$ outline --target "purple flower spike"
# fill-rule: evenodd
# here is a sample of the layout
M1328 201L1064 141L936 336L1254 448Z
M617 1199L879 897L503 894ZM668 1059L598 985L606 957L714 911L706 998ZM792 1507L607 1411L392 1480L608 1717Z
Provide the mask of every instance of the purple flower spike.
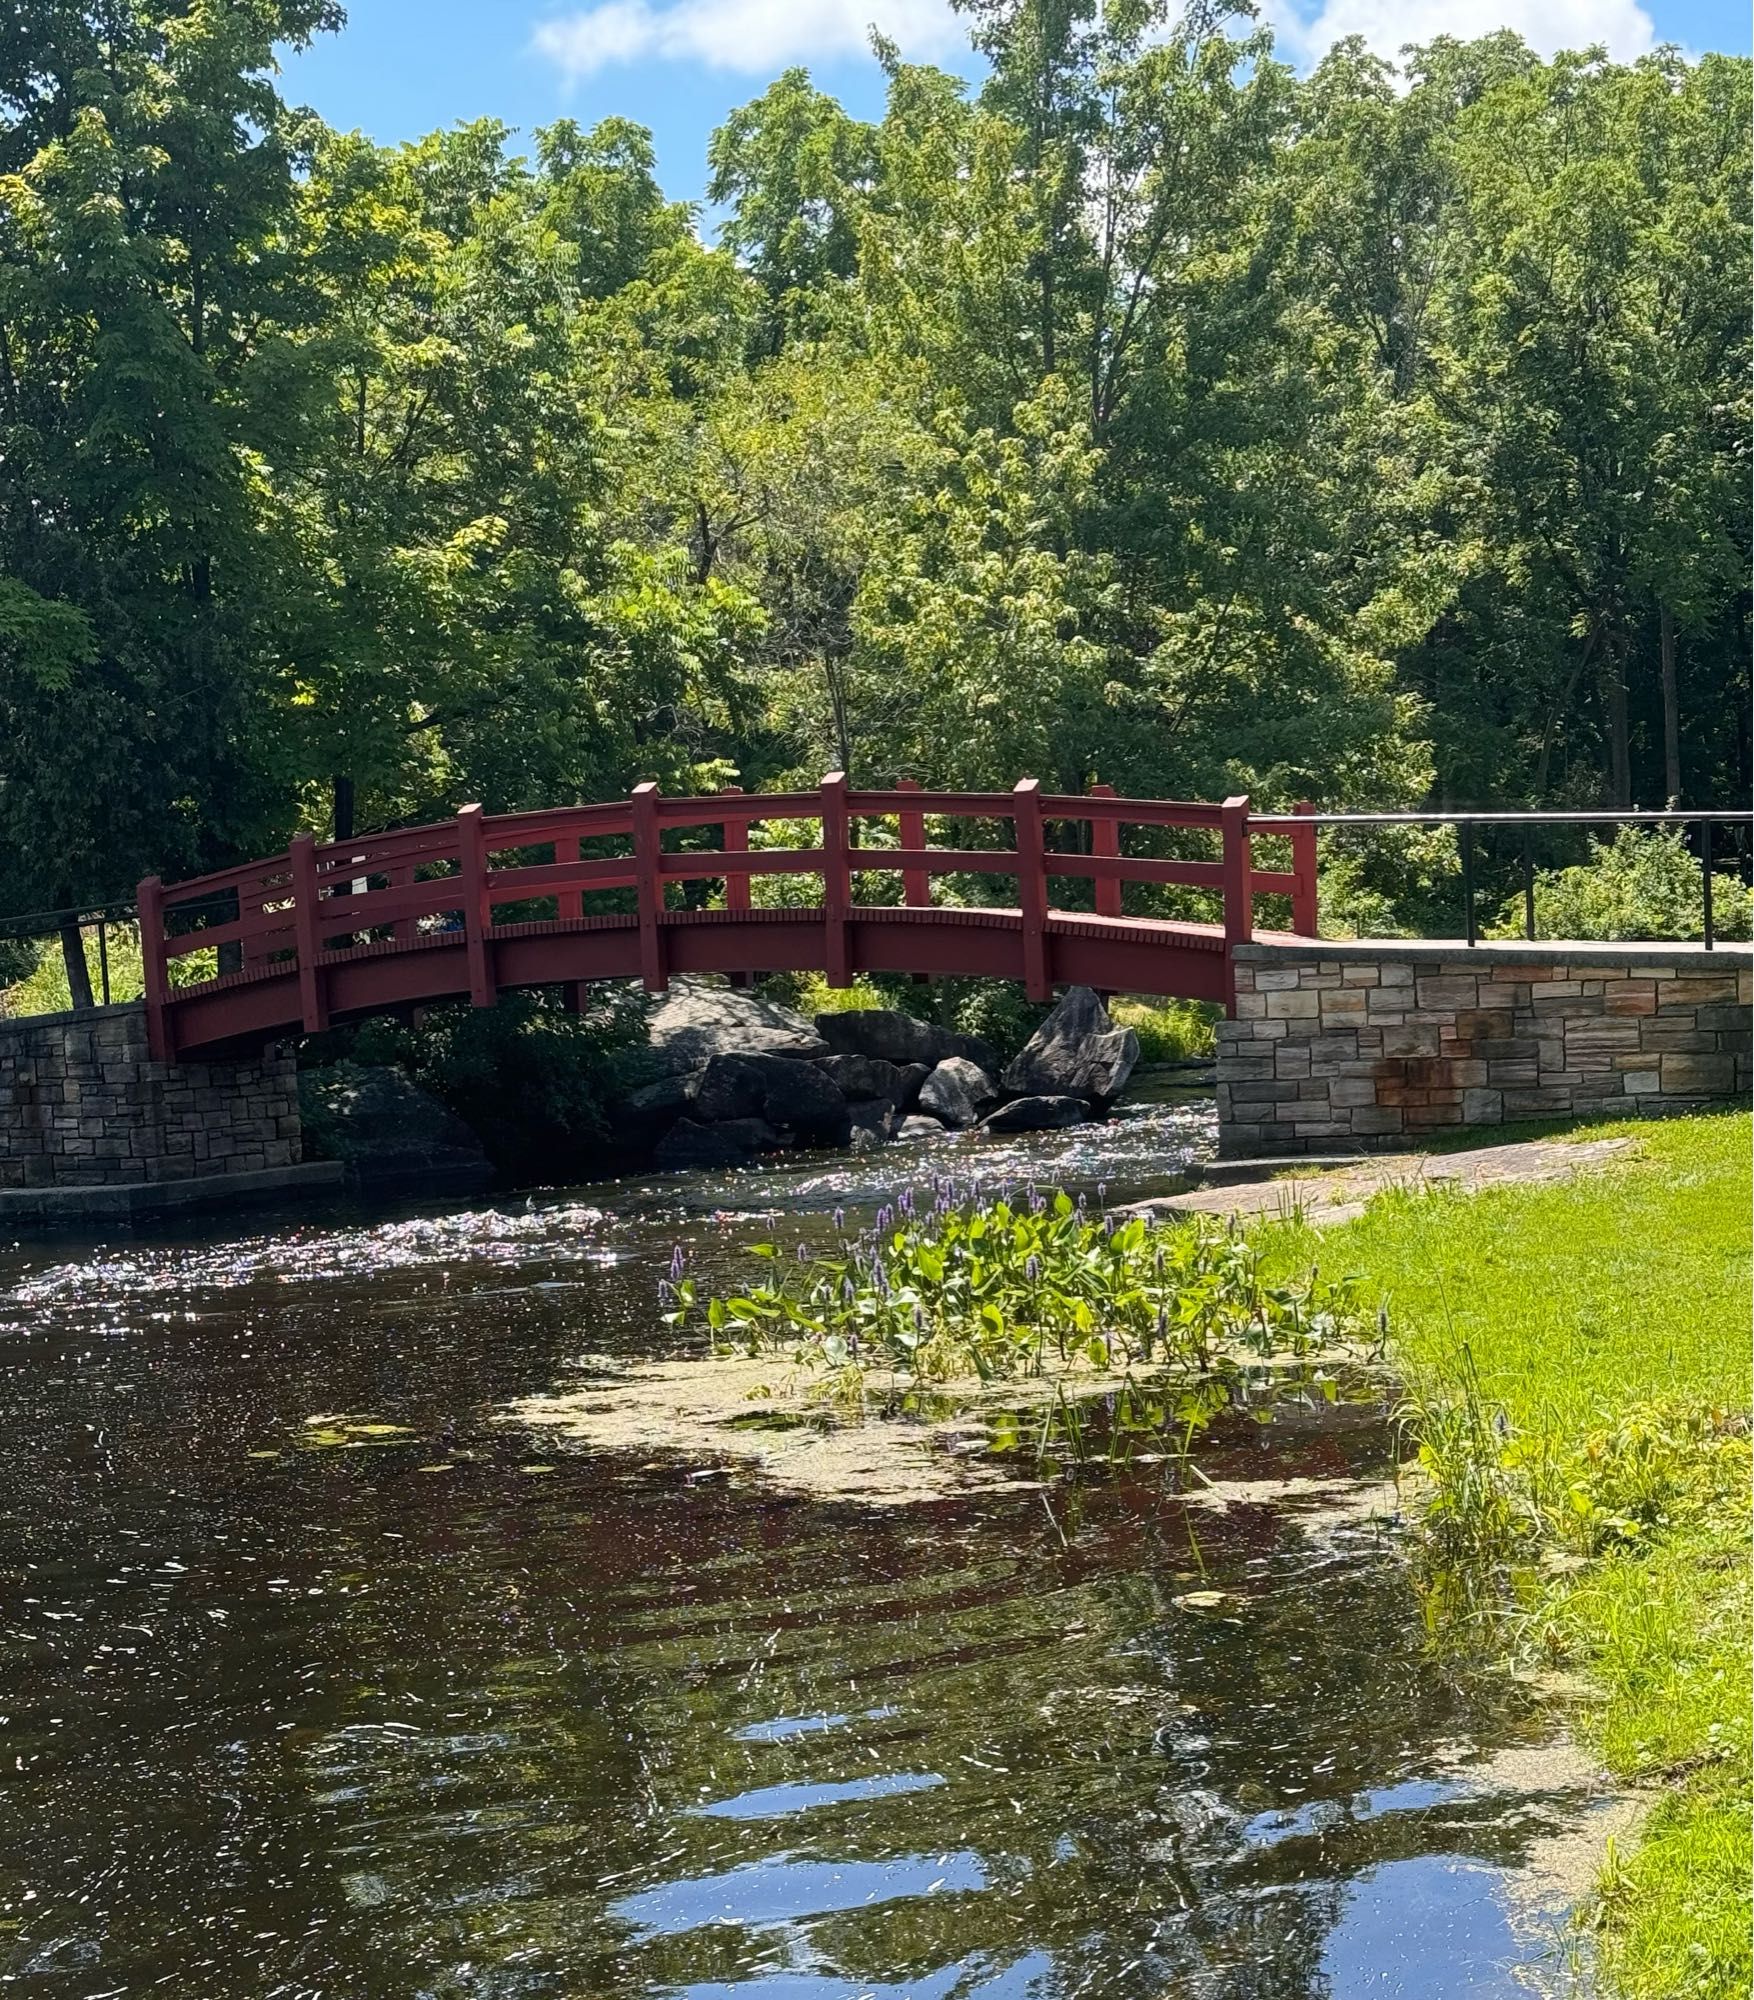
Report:
M1025 1270L1026 1280L1032 1283L1039 1282L1042 1268L1039 1257L1032 1253L1026 1261Z

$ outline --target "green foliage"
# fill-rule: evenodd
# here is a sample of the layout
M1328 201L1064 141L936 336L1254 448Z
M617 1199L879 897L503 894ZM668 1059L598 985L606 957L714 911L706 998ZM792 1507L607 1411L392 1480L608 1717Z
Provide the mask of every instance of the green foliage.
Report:
M1591 862L1563 869L1538 871L1535 878L1535 929L1538 937L1579 940L1687 939L1703 935L1703 888L1700 862L1689 852L1679 829L1644 832L1630 826L1620 828L1610 843L1591 840ZM1714 934L1727 939L1749 939L1754 912L1749 889L1737 876L1713 871ZM1521 896L1508 900L1489 935L1518 938L1524 934L1525 910Z
M392 148L327 129L277 96L274 55L340 25L333 0L258 0L231 7L31 0L0 57L0 909L62 906L278 847L286 835L612 795L647 777L675 790L908 777L958 788L1111 783L1124 793L1364 806L1734 800L1747 790L1749 73L1741 58L1537 56L1509 33L1409 50L1398 66L1342 41L1300 82L1251 10L969 4L979 86L880 50L889 95L869 125L791 70L732 113L708 145L718 242L663 193L649 133L621 119L540 129L525 156L490 118ZM1453 849L1400 837L1331 844L1328 910L1340 928L1453 926ZM1179 835L1133 829L1138 854L1191 852Z
M831 1373L880 1366L923 1381L1027 1377L1081 1367L1106 1374L1156 1366L1204 1374L1247 1358L1302 1357L1362 1345L1368 1326L1354 1305L1351 1284L1323 1282L1314 1269L1294 1280L1269 1280L1259 1250L1237 1231L1202 1219L1174 1228L1154 1227L1142 1217L1094 1217L1064 1192L970 1203L942 1181L928 1209L906 1194L866 1232L842 1236L831 1251L789 1259L773 1243L754 1247L773 1275L738 1294L706 1296L679 1268L667 1285L672 1325L704 1328L718 1344L756 1354L776 1347Z
M1171 1000L1159 1002L1123 998L1110 1002L1108 1011L1116 1026L1132 1028L1139 1040L1141 1063L1177 1063L1211 1058L1216 1053L1216 1025L1222 1010L1212 1003Z
M1580 1707L1575 1723L1616 1774L1651 1785L1659 1797L1634 1852L1618 1857L1599 1904L1601 1952L1612 1992L1737 2000L1749 1990L1749 1653L1749 1118L1739 1114L1601 1129L1632 1141L1634 1158L1564 1185L1508 1187L1468 1197L1379 1198L1360 1220L1328 1235L1322 1254L1341 1257L1392 1310L1394 1362L1411 1386L1442 1607L1489 1613L1488 1630L1532 1668L1568 1667L1592 1678L1604 1698ZM1282 1269L1315 1254L1311 1237L1292 1229L1278 1245Z

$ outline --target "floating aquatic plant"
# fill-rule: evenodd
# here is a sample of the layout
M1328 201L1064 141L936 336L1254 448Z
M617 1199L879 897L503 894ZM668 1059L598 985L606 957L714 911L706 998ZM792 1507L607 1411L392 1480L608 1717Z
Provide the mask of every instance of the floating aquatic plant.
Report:
M945 1181L927 1205L908 1194L883 1204L867 1230L839 1229L831 1248L788 1255L772 1242L751 1246L768 1274L742 1291L707 1295L676 1260L661 1289L669 1324L704 1331L724 1351L790 1351L805 1364L835 1371L884 1368L920 1381L1005 1380L1078 1370L1124 1375L1143 1366L1203 1372L1238 1362L1363 1347L1371 1330L1349 1280L1326 1281L1313 1269L1292 1278L1270 1274L1261 1250L1237 1226L1198 1216L1164 1223L1139 1214L1091 1216L1084 1200L1031 1188L1022 1196L965 1196Z

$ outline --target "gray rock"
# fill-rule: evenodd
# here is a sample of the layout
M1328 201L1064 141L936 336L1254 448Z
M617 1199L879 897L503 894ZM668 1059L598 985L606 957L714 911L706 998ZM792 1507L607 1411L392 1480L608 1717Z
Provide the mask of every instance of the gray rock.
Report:
M1138 1059L1138 1039L1133 1030L1115 1027L1094 990L1075 986L1066 993L1015 1060L1005 1069L1002 1081L1007 1092L1029 1095L1073 1096L1095 1105L1106 1105L1120 1095Z
M860 1055L881 1059L898 1065L922 1063L930 1067L953 1055L966 1057L994 1077L1001 1068L995 1051L985 1042L893 1010L875 1009L817 1015L815 1028L836 1054Z
M662 1078L632 1091L610 1108L611 1133L618 1145L634 1152L649 1152L673 1124L689 1110L701 1071L689 1071Z
M481 1188L493 1178L493 1168L476 1133L453 1111L395 1067L340 1064L300 1075L299 1091L308 1142L314 1138L326 1156L341 1159L358 1181L375 1186L391 1184L454 1188Z
M646 1017L653 1071L665 1077L702 1068L716 1055L732 1053L774 1055L806 1060L829 1054L829 1046L800 1015L759 1000L753 995L693 978L677 979Z
M1073 1126L1089 1121L1091 1114L1089 1105L1081 1098L1068 1095L1043 1094L1019 1097L999 1107L982 1122L981 1130L994 1133L1016 1133Z
M824 1057L816 1065L851 1102L878 1100L892 1104L900 1103L905 1089L905 1072L900 1066L885 1059L854 1054L841 1054Z
M920 1109L952 1128L961 1129L975 1124L982 1108L996 1097L997 1091L987 1073L965 1057L952 1056L944 1059L929 1074L920 1090L918 1102Z
M691 1111L694 1119L704 1125L755 1118L782 1132L790 1132L805 1144L836 1145L846 1142L850 1115L845 1098L818 1065L781 1055L733 1053L716 1056L708 1063L693 1091Z
M778 1149L781 1137L760 1119L734 1119L708 1125L684 1117L674 1124L655 1148L654 1163L665 1169L738 1165L757 1153Z
M851 1107L848 1145L851 1151L858 1153L869 1151L888 1143L895 1131L897 1116L892 1104L872 1098Z
M946 1128L937 1120L929 1116L916 1114L905 1117L897 1129L896 1138L902 1141L913 1141L939 1139L949 1136Z

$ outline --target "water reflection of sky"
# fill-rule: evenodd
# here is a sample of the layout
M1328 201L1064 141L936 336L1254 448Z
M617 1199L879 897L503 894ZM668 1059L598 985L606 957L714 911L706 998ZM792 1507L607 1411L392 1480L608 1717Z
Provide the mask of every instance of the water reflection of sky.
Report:
M432 2000L1230 2000L1469 1999L1518 1992L1504 1885L1538 1833L1567 1825L1580 1802L1457 1784L1457 1759L1527 1733L1520 1709L1445 1671L1425 1647L1395 1545L1374 1528L1257 1505L1189 1509L1165 1466L1059 1487L887 1512L786 1503L655 1460L537 1449L494 1413L568 1375L580 1353L652 1351L654 1283L680 1225L701 1262L734 1268L747 1232L716 1214L749 1188L716 1180L391 1217L0 1256L0 1423L24 1441L0 1486L6 1811L0 1814L0 1975L26 1990L191 1992L210 2000L406 1994ZM1199 1448L1215 1480L1381 1473L1389 1437L1355 1410L1219 1421ZM784 1201L802 1215L895 1185L892 1161L824 1190L800 1167ZM386 1426L341 1449L309 1448L310 1417L329 1411ZM1092 1165L1073 1134L1029 1152L1033 1179Z

